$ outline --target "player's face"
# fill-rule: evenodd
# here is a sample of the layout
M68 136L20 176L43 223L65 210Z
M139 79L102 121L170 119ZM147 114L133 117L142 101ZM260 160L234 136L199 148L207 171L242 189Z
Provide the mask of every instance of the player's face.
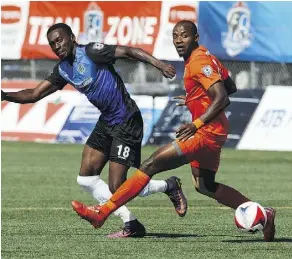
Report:
M197 46L197 35L193 35L192 33L191 26L180 24L179 24L174 27L173 32L173 43L180 57L188 57L191 53L193 49Z
M63 60L72 55L73 50L74 46L74 36L69 36L67 32L60 28L49 32L48 37L49 44L54 53L59 57L59 59Z

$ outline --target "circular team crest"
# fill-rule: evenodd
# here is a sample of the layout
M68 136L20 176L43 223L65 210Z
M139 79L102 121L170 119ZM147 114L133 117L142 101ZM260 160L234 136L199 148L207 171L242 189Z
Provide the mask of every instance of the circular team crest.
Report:
M242 2L238 2L233 6L229 10L227 14L226 20L227 20L228 31L222 33L222 44L226 51L229 56L233 57L239 54L251 45L252 41L251 26L251 13L247 6Z
M202 70L202 71L206 77L210 77L211 76L213 71L211 66L209 65L207 65L203 67Z
M84 27L83 32L80 32L78 36L78 42L81 44L86 44L90 42L99 42L103 41L103 35L104 13L101 9L97 4L96 2L90 2L87 9L84 13L84 16L83 21Z

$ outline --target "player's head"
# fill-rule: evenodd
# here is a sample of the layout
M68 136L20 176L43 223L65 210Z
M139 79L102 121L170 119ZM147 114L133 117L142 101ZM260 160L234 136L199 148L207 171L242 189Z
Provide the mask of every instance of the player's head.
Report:
M199 36L197 32L197 26L192 22L188 20L182 20L175 25L173 29L173 43L180 57L188 58L192 51L198 47L198 42Z
M71 56L73 52L75 42L75 36L72 31L70 27L66 24L62 23L58 23L53 25L48 29L47 34L47 38L50 46L54 53L62 60L66 59L66 58Z

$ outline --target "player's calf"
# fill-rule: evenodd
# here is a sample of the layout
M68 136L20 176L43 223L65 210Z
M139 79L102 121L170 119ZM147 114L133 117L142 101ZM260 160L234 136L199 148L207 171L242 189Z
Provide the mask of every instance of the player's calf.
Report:
M111 193L115 193L117 189L121 186L126 179L125 180L123 179L117 179L119 180L111 181L109 183L109 189Z
M213 179L204 177L194 177L193 175L193 183L195 187L195 188L198 192L211 198L214 198L215 200L215 194L217 186L217 184Z
M196 177L195 182L195 186L196 190L200 193L216 200L220 203L231 208L235 209L241 204L250 200L238 191L231 187L223 184L212 181L212 179L204 178L200 177Z

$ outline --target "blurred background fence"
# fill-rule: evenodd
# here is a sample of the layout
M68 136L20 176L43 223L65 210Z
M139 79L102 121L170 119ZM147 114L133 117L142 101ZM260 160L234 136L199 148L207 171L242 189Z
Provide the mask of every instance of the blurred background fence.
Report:
M256 89L254 88L264 89L269 85L281 85L292 86L292 63L253 62L227 61L221 59L222 63L228 68L232 77L235 81L239 89ZM134 88L144 85L150 94L153 88L150 84L161 84L166 86L170 85L170 91L182 83L182 77L184 66L183 61L165 61L174 64L177 70L177 76L175 80L171 82L163 78L160 72L152 66L131 60L117 60L115 67L117 71L122 77L125 83L129 84ZM1 80L42 80L48 76L57 62L54 60L45 59L41 60L32 59L26 60L8 60L2 59L1 72Z

